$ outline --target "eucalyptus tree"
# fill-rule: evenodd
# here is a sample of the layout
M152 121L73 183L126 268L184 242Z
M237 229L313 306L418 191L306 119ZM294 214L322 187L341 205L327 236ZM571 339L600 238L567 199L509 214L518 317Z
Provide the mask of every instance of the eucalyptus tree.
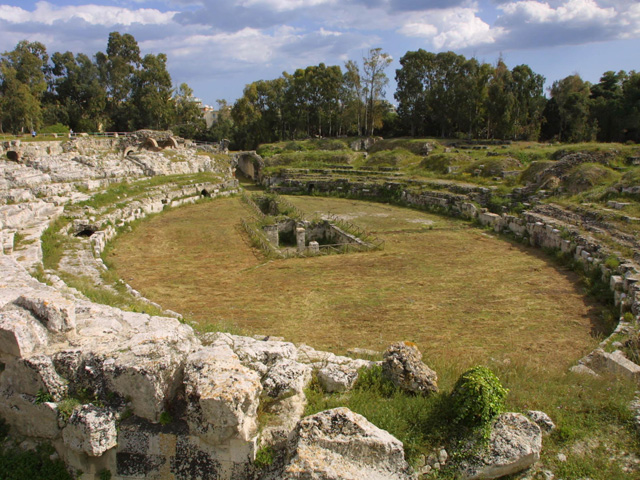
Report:
M175 106L173 98L172 81L166 66L167 58L165 54L161 53L157 55L148 54L142 59L141 68L133 72L131 102L133 115L129 126L136 129L144 128L165 129L175 121Z
M557 105L559 117L559 130L558 134L559 140L569 142L578 142L591 140L594 135L594 126L589 120L590 84L584 81L577 73L566 77L553 83L550 92L551 96Z
M60 108L58 121L67 125L75 131L99 131L107 120L105 111L106 103L106 93L100 82L100 73L96 64L85 54L79 54L75 56L70 52L61 53L57 52L52 55L52 82L56 103Z
M95 57L100 73L101 82L106 91L107 99L107 112L111 122L110 129L125 130L129 128L130 107L129 103L133 86L133 74L139 67L142 61L138 44L134 37L130 34L122 35L118 32L110 32L106 52L98 52Z
M0 130L6 130L16 133L26 129L38 129L42 122L42 114L41 101L47 88L46 75L48 68L48 57L45 46L38 42L29 42L25 40L18 43L13 51L4 52L0 58L0 101L1 119Z
M491 138L512 138L514 125L513 116L514 106L516 102L513 90L513 77L511 72L507 67L505 63L500 59L495 67L488 84L487 101L487 135Z
M512 93L514 97L514 103L512 115L513 123L513 135L515 139L528 140L537 140L540 134L540 130L542 119L542 112L545 106L546 102L544 95L544 86L545 78L541 75L534 73L529 66L524 64L514 67L511 72L512 82Z

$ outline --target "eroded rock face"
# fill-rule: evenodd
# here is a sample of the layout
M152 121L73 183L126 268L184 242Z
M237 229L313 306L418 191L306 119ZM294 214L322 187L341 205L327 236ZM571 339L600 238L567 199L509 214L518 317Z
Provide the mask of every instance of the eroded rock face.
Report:
M484 479L493 479L519 472L529 467L539 460L542 446L542 436L540 427L520 413L503 413L494 421L488 447L472 458L462 463L460 470L461 477L467 480Z
M111 411L90 405L84 405L73 412L67 424L62 433L64 444L75 451L85 453L90 456L95 457L99 456L108 450L116 446L117 442L117 435L115 417Z
M46 328L31 315L23 309L7 306L0 311L0 355L3 357L11 356L16 357L21 357L26 356L46 346L48 342L48 337Z
M283 359L274 364L267 372L262 382L265 393L272 398L279 398L302 393L304 389L310 381L312 369L308 366L288 359Z
M408 342L399 342L388 347L384 354L384 360L382 365L384 374L398 387L406 391L424 395L437 392L438 391L437 380L437 374L422 362L422 355L416 346Z
M398 480L414 478L409 467L404 458L402 443L387 432L378 428L359 415L346 408L335 408L302 419L298 424L290 442L290 458L280 475L280 479L355 480L369 479L376 480Z
M48 330L55 333L68 332L74 330L76 326L75 309L75 304L71 301L54 291L41 291L26 295L22 295L16 300L16 304L32 312L37 318L41 320Z

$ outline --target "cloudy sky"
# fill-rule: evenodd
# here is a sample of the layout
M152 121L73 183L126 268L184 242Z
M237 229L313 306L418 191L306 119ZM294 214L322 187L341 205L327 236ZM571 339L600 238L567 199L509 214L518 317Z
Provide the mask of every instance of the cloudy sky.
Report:
M10 50L22 39L44 42L49 53L69 51L92 54L105 50L109 32L132 33L144 53L166 53L174 85L187 82L207 104L222 98L232 102L241 95L244 85L256 80L276 78L283 72L322 62L328 65L343 65L347 59L361 60L369 48L381 47L395 59L387 74L392 80L387 96L392 99L397 61L406 51L421 48L436 52L449 50L493 64L501 54L509 67L525 63L547 78L547 85L574 72L595 83L606 70L640 70L640 0L258 0L0 0L0 51Z

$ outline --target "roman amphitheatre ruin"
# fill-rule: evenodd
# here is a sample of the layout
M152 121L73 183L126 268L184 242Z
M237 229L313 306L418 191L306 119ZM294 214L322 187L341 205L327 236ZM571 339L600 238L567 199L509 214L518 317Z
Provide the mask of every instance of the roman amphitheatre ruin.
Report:
M502 180L518 175L523 185L510 193L515 210L495 204L496 184L417 175L413 170L366 163L385 142L379 139L344 140L349 158L314 164L287 165L284 152L229 152L225 145L199 145L166 132L141 131L126 135L4 142L1 146L0 265L0 415L10 430L6 444L28 451L43 443L52 445L51 459L62 461L74 477L85 479L203 479L636 478L640 475L638 365L633 362L640 305L638 221L621 199L610 200L605 213L552 201L576 166L597 163L607 155L565 150L553 160L487 175ZM477 364L489 367L509 390L506 408L491 425L486 448L459 450L447 435L444 407L459 375ZM487 159L470 171L476 179L508 145L455 145L421 141L419 158L426 163L441 150L473 151ZM639 194L640 185L620 183L618 194L628 199ZM631 149L622 153L631 165L637 157ZM386 380L371 380L380 371Z

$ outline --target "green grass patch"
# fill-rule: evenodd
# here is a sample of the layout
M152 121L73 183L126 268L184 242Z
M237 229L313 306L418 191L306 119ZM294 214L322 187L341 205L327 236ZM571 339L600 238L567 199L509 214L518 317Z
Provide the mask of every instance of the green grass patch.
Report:
M393 150L382 150L369 155L366 159L365 165L369 167L407 167L419 164L422 158L419 156L405 149L398 148Z
M72 221L70 217L61 216L52 221L47 229L43 233L41 237L41 245L43 256L43 265L45 269L57 269L65 249L73 239L60 231Z

